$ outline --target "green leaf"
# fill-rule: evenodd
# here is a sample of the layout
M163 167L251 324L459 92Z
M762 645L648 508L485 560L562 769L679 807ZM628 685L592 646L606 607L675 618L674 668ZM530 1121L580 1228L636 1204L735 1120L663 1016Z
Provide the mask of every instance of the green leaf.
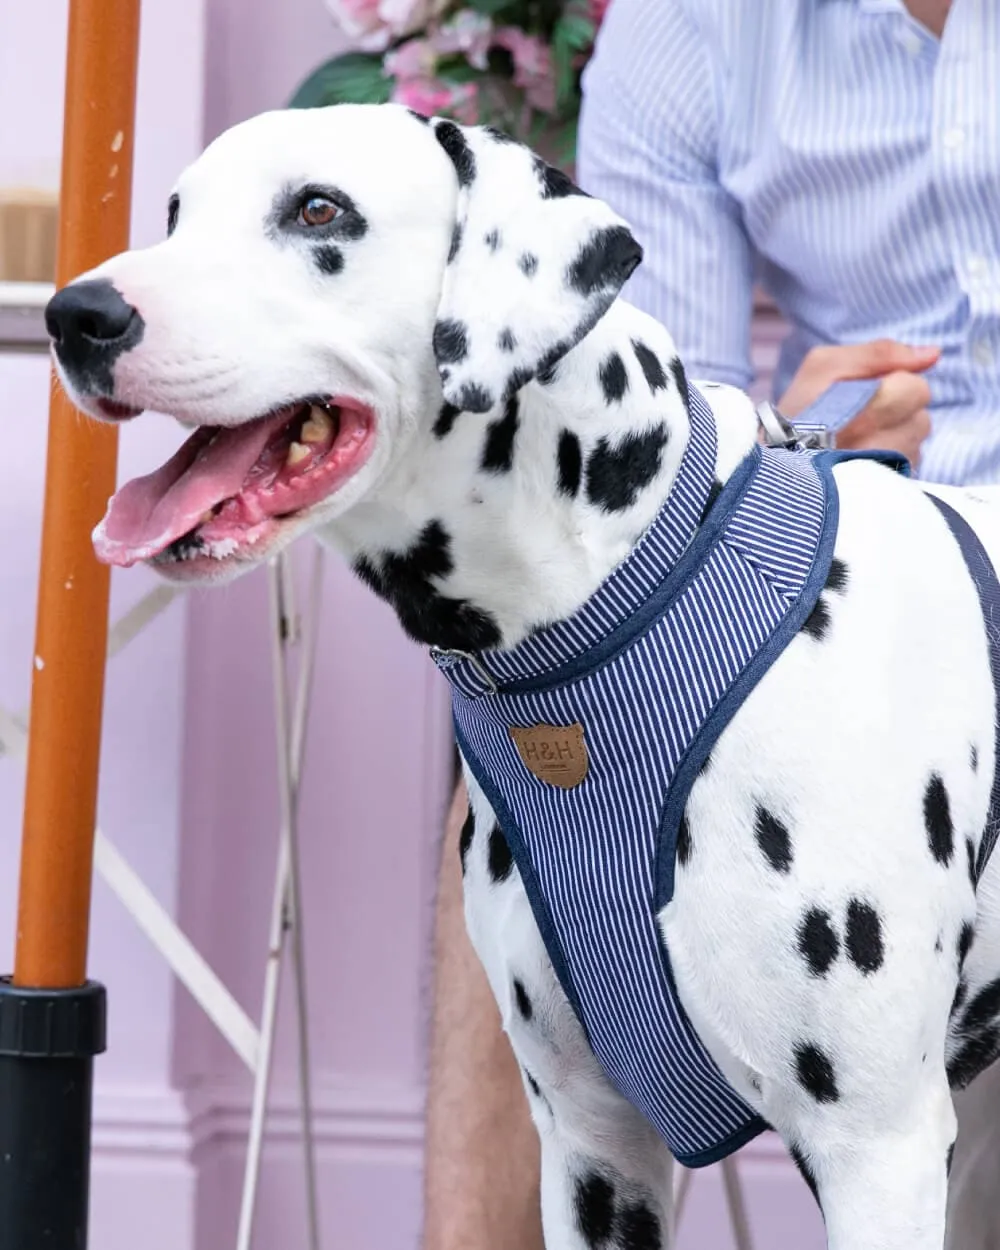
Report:
M473 10L483 15L495 18L506 10L514 7L513 0L467 0L468 7Z
M579 56L589 50L594 40L595 30L593 22L588 18L568 11L557 22L553 32L552 45L552 54L555 79L557 108L563 112L574 99L577 91L577 69L576 62Z
M297 89L290 102L291 108L312 108L347 102L358 103L383 103L389 100L392 89L392 81L384 75L381 58L375 55L353 52L331 59L313 72Z

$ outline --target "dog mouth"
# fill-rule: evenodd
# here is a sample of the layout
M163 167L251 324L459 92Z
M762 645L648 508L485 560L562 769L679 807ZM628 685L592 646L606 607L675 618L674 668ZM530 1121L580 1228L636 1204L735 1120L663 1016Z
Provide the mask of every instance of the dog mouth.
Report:
M199 561L224 562L259 554L281 528L326 499L366 462L373 440L374 414L369 407L349 399L305 399L236 427L201 426L158 471L126 483L113 497L93 536L96 555L105 563L125 568L146 560L159 567Z

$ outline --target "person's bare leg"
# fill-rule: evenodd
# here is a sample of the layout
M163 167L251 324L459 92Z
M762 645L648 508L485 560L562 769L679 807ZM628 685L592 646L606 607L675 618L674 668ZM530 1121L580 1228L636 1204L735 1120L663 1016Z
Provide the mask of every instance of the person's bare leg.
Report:
M542 1250L539 1144L510 1044L501 1029L499 1011L465 930L458 837L468 809L464 785L459 786L450 810L443 842L435 925L435 984L426 1132L424 1250Z

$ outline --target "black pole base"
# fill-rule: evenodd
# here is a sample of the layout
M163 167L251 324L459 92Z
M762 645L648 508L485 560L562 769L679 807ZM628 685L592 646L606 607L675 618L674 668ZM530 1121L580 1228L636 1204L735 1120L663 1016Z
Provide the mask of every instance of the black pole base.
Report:
M106 1036L106 996L103 986L90 982L79 988L66 990L22 989L5 978L0 979L0 1250L86 1250L89 1196L93 1056L104 1051Z

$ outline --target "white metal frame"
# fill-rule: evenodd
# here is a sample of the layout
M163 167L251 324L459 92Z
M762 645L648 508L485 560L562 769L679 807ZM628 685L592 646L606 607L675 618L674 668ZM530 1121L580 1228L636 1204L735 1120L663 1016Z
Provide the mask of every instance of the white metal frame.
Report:
M159 953L252 1074L254 1086L236 1250L251 1250L255 1211L268 1106L280 980L288 956L293 965L309 1250L320 1250L299 861L298 801L312 690L324 563L323 548L314 544L304 609L299 610L291 560L284 554L269 566L276 741L281 820L259 1023L255 1023L129 863L98 827L95 838L95 867ZM0 351L48 351L41 313L53 288L47 284L0 283ZM164 583L153 589L117 621L109 633L108 658L113 658L184 592ZM753 1250L743 1193L735 1158L731 1155L720 1164L736 1250ZM0 757L24 758L27 747L27 713L13 714L0 706ZM675 1168L674 1225L679 1225L690 1189L692 1171ZM299 666L293 694L289 671L296 658Z

